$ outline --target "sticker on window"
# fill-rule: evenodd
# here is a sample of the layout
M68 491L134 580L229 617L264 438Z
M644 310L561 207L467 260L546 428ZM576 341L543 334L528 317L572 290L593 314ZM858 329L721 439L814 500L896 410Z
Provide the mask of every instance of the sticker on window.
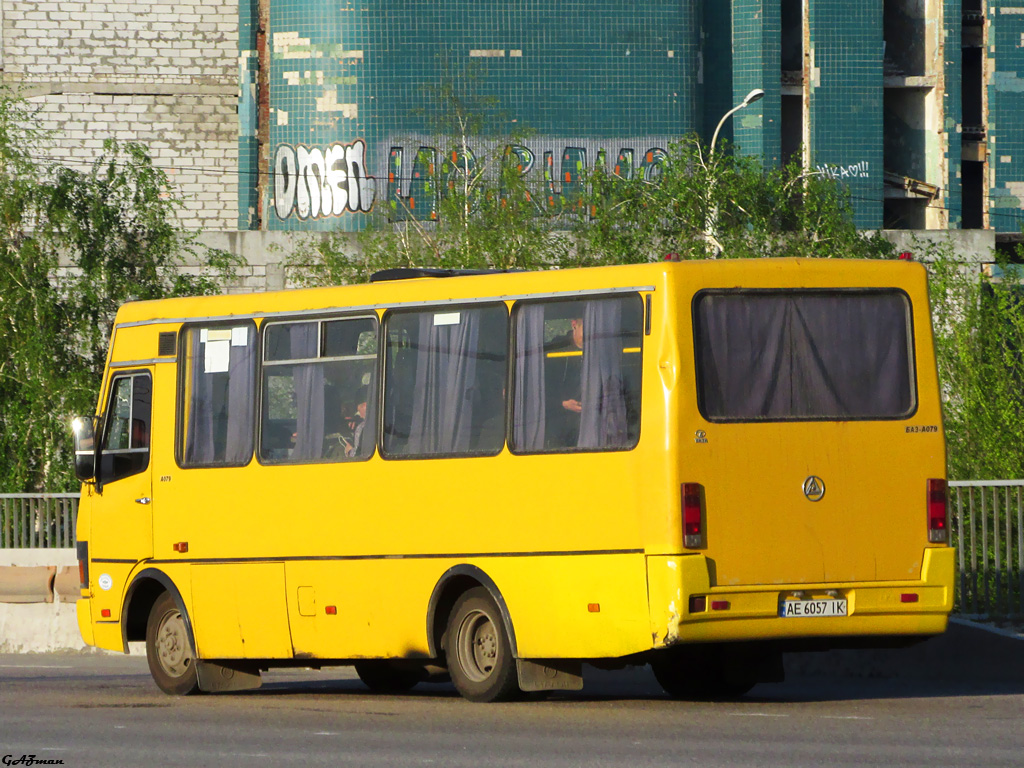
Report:
M436 313L433 317L433 322L434 326L439 326L456 325L460 324L460 312L451 312L449 313Z
M204 373L222 373L229 371L230 351L230 339L218 340L214 340L212 331L209 338L205 346L204 355Z

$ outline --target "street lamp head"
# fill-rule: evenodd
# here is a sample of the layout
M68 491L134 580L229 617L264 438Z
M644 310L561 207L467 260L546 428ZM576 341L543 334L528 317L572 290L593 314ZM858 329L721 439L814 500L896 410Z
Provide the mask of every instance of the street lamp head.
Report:
M759 100L764 97L765 93L763 89L758 88L750 91L744 99L743 98L742 106L746 106Z

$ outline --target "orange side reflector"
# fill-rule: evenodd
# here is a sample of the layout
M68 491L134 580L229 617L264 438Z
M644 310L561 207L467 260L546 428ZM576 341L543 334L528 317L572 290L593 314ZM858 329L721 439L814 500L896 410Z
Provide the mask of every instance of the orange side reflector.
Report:
M328 615L337 615L337 610L336 606L325 606L325 613Z
M588 606L588 611L592 613L596 613L600 612L600 607L599 603L589 603Z
M109 609L102 609L101 612L101 616L105 618L109 618L111 615L111 610Z

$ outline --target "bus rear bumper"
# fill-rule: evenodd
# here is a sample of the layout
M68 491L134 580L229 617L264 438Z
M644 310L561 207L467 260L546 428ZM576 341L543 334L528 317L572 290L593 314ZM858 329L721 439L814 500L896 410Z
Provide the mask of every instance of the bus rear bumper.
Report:
M683 643L695 643L816 638L847 638L866 637L891 638L935 635L945 631L953 602L955 552L954 548L926 548L924 554L920 580L826 584L766 585L746 585L734 587L710 587L707 561L701 554L674 558L649 557L649 574L657 573L665 564L650 561L674 559L682 580L670 610L658 617L652 589L652 620L656 648ZM814 615L794 617L785 604L794 600L820 602L826 613L842 611L842 615Z

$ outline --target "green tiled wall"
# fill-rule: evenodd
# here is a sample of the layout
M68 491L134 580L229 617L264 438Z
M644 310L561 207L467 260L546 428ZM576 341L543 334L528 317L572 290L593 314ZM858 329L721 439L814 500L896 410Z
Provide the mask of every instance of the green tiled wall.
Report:
M469 115L485 117L485 132L526 135L518 149L522 165L551 196L571 194L583 169L603 160L629 173L649 173L671 141L696 130L709 140L720 118L753 88L764 88L767 97L727 121L720 138L773 166L781 157L780 4L766 0L555 3L541 0L270 0L269 151L272 174L266 193L264 225L272 229L361 229L367 210L398 200L406 217L431 218L429 175L449 154L436 119L450 110L441 86L453 86ZM864 228L881 227L884 186L883 0L811 0L808 19L813 58L809 108L811 166L848 184L857 223ZM994 207L998 216L1019 208L1015 184L1024 174L1024 154L1000 128L1021 119L1024 49L1018 48L1024 16L999 15L997 46L1001 62L990 92L996 141ZM251 43L255 0L240 0L242 99L240 103L239 226L255 226L256 106L245 87L255 77ZM944 2L947 76L945 101L950 183L944 193L954 227L959 219L959 45L960 0ZM488 150L482 137L473 151Z
M962 156L961 135L963 115L962 104L962 50L961 46L963 9L961 0L944 0L945 72L945 90L943 106L945 113L944 131L948 142L946 156L948 168L948 182L943 192L942 200L947 210L949 228L960 228L962 219L962 189L960 181Z
M732 2L711 2L705 4L703 13L702 36L703 111L703 123L701 133L709 142L721 117L735 105L733 98L733 52L732 29ZM721 128L719 141L733 143L733 125L730 120Z
M257 225L258 185L258 140L257 73L258 69L257 46L258 8L257 0L239 0L239 87L238 204L239 208L238 228L243 230L253 228Z
M538 177L548 168L557 191L581 161L592 166L601 150L610 158L634 156L638 169L671 139L697 129L699 111L697 2L652 1L625 5L602 0L586 3L555 3L541 0L387 0L271 0L270 147L274 176L268 189L267 224L272 229L360 229L365 218L359 213L393 195L413 195L415 159L428 159L419 149L436 143L436 117L448 104L437 94L441 86L455 84L470 114L486 116L486 127L501 133L525 132ZM388 173L400 172L389 184Z
M991 228L1004 232L1019 232L1024 224L1024 149L1024 49L1024 14L1003 12L1006 6L1020 7L1017 3L992 2L988 4L989 54L995 65L988 89L988 114L987 135L989 143L989 166L994 176L994 185L989 191L989 208Z
M765 90L765 97L736 113L732 119L735 124L733 129L734 143L743 154L760 156L767 167L779 166L781 158L781 103L780 98L781 48L780 3L776 0L734 0L732 16L733 48L733 81L732 94L733 104L739 104L752 89L759 88Z
M815 0L810 6L809 19L812 59L810 111L812 165L823 172L836 177L848 184L857 225L864 228L879 228L882 224L883 198L883 31L882 0Z

